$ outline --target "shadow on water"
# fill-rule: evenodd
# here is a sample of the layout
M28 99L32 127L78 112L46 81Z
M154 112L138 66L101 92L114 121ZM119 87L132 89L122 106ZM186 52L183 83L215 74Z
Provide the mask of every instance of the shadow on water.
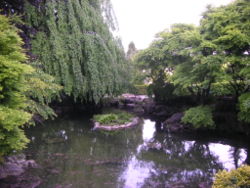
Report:
M192 188L197 187L202 185L207 186L211 184L214 173L221 169L231 169L237 167L246 161L249 157L247 147L243 144L230 140L229 142L220 140L196 139L164 133L159 131L159 124L146 119L142 125L128 130L109 135L104 134L100 132L92 131L89 119L61 120L47 122L43 125L32 127L27 130L28 135L31 140L26 152L29 157L34 159L41 165L41 169L37 169L32 173L35 173L43 179L42 187L81 187L92 188L105 187L109 188L116 187L134 188L139 187L166 187L183 186Z

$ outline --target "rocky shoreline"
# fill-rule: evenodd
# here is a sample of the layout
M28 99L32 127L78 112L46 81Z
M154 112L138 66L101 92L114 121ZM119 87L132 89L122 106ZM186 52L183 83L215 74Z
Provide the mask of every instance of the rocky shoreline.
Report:
M39 186L42 182L41 178L38 177L33 175L30 171L30 170L40 168L38 164L33 160L27 160L24 154L17 154L19 155L15 155L9 156L4 158L4 160L3 164L0 164L0 187L3 188L34 188Z
M191 125L182 123L181 120L184 115L184 111L188 108L192 107L192 105L183 103L183 99L176 100L176 104L163 104L155 102L153 99L145 95L124 94L117 98L111 100L110 105L117 108L124 109L138 115L138 116L151 119L161 123L161 130L174 133L181 133L186 132L191 133L195 133L200 131L205 132L212 132L224 135L242 135L246 137L250 136L250 130L249 126L237 121L237 113L231 110L231 106L233 105L233 101L228 101L228 99L223 100L219 98L217 103L214 107L214 113L213 111L214 120L216 124L216 128L212 130L207 128L203 128L195 129Z

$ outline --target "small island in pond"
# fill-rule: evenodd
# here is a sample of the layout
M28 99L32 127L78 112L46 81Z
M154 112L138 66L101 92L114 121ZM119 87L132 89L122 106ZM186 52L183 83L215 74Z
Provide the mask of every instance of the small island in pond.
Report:
M109 113L94 115L93 119L94 125L93 131L94 130L98 130L111 131L120 130L128 128L133 127L140 124L141 120L139 117L136 117L129 113L124 111L118 110L114 111L111 112L113 113Z

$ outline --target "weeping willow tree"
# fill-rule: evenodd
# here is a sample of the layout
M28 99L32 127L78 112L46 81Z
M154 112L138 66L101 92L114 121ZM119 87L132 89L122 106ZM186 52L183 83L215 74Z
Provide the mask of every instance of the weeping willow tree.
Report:
M122 48L118 40L113 37L111 30L116 28L112 7L109 0L73 0L63 1L49 0L34 6L26 1L24 8L25 18L29 26L36 30L31 36L31 50L38 62L42 64L41 68L47 73L54 76L57 82L63 86L65 94L71 96L76 100L93 102L98 103L104 95L115 95L121 92L125 84L124 80L126 67L125 58Z

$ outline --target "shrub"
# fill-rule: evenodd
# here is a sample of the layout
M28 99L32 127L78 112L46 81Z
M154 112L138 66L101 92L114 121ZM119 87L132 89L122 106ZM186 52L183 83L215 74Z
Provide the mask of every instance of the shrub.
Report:
M202 127L213 128L214 128L215 125L212 116L212 111L210 107L208 106L197 106L199 107L194 107L189 109L186 111L185 112L184 116L181 121L186 124L189 123L193 125L193 127L197 129Z
M118 116L114 114L102 114L100 115L96 115L94 116L94 120L101 123L102 124L107 124L114 123L118 120Z
M225 171L227 170L219 171L215 176L215 180L213 184L212 188L246 188L250 187L250 166L245 165L238 168L239 169L232 170L229 172Z
M239 105L240 113L239 111L238 116L239 120L249 123L250 123L250 93L244 93L246 94L242 94L239 98Z
M123 124L130 121L133 116L129 113L122 111L114 111L113 113L103 114L99 114L94 116L93 119L98 122L102 124L114 125L117 124Z

